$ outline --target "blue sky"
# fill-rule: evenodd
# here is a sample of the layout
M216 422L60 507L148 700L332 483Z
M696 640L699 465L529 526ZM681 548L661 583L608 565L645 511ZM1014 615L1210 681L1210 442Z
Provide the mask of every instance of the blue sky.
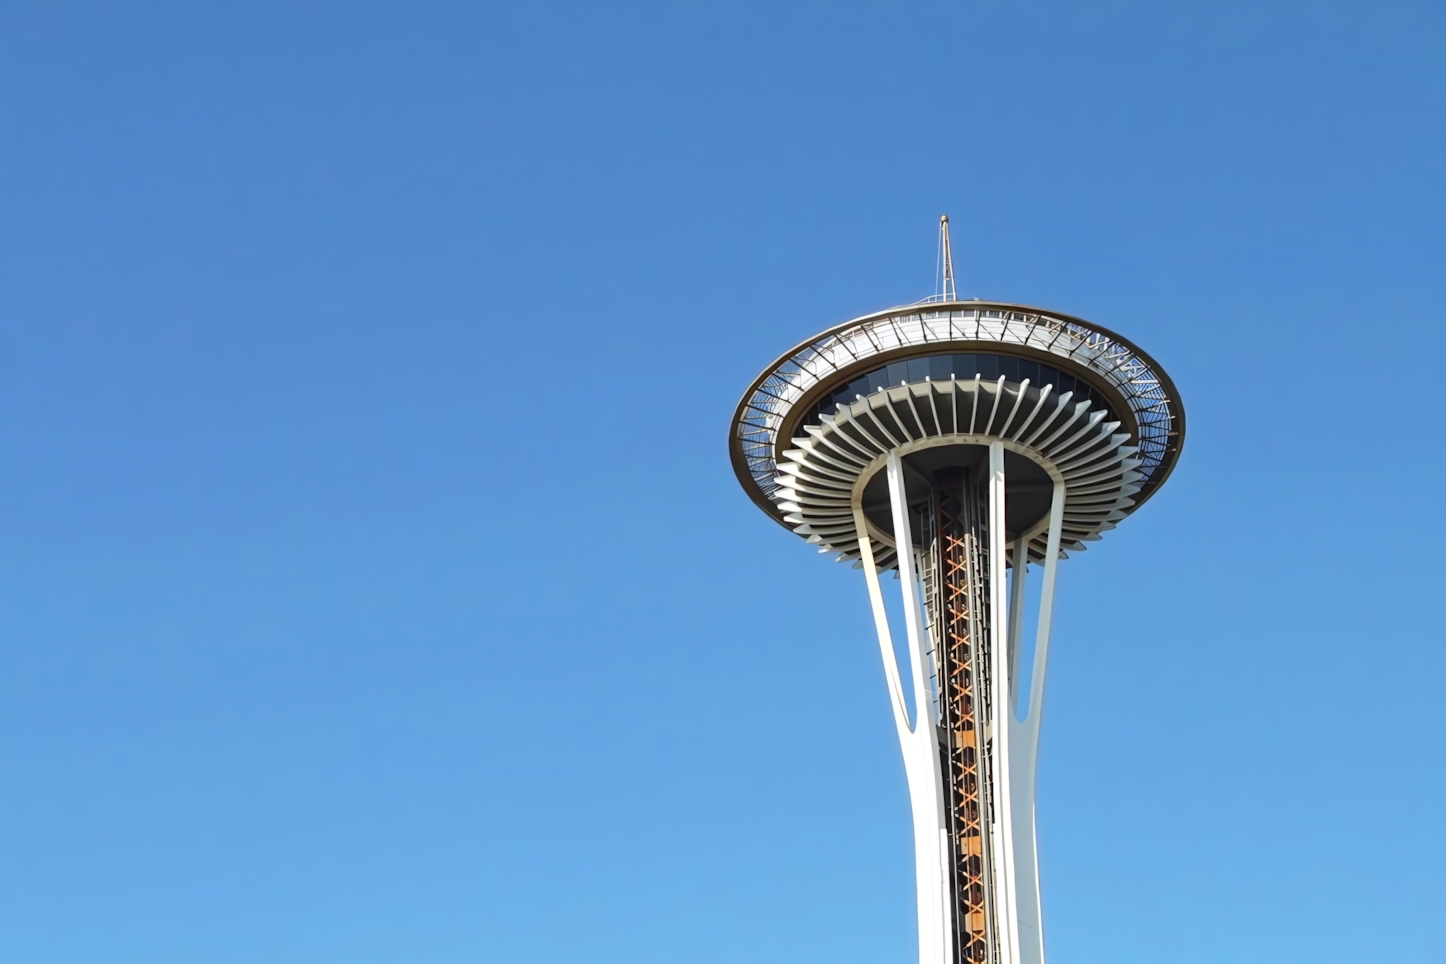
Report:
M1446 12L1436 3L1058 2L941 4L4 4L0 24L0 959L21 962L518 962L907 962L914 953L908 802L859 574L827 563L752 507L730 474L724 439L736 397L777 353L829 324L931 293L937 216L952 215L961 295L1029 302L1091 318L1136 340L1173 374L1191 419L1183 461L1160 495L1104 541L1063 566L1041 760L1040 821L1048 947L1053 964L1446 962L1446 664L1440 627L1442 287Z

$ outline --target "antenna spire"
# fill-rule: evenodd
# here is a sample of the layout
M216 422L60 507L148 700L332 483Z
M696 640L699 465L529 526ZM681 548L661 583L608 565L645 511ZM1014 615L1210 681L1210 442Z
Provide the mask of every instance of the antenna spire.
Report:
M949 230L949 220L947 215L942 215L940 219L940 259L942 270L942 282L939 294L942 300L949 301L957 300L957 293L953 268Z

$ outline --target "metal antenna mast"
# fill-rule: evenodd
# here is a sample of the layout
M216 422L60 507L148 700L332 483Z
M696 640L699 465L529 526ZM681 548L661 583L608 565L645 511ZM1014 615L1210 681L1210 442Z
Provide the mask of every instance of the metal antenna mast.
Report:
M942 268L942 290L939 292L943 300L950 301L958 300L952 263L952 259L949 232L949 220L947 215L942 215L940 219L940 257Z

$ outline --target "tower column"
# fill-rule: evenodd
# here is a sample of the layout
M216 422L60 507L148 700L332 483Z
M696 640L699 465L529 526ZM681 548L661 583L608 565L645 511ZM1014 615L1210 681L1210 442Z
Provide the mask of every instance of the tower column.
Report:
M1043 688L1066 489L1060 480L1053 485L1034 659L1026 670L1020 655L1028 561L1025 533L1007 533L1007 482L1003 445L994 441L979 474L956 470L932 477L929 507L918 521L925 548L917 549L902 460L895 450L884 462L909 658L910 711L880 583L874 545L861 504L855 503L853 515L891 703L907 774L913 820L920 964L1044 964L1035 838L1034 783Z
M1175 386L1156 362L1126 338L1082 318L1024 305L957 297L948 219L941 218L937 289L931 297L836 324L784 353L753 380L736 407L729 435L730 460L746 493L767 515L824 553L863 568L909 789L914 833L920 964L1044 964L1036 835L1035 775L1057 568L1063 550L1078 553L1153 496L1179 461L1186 421ZM902 618L880 588L880 572L898 569ZM1031 659L1024 636L1035 597L1040 601ZM908 667L890 631L907 634Z

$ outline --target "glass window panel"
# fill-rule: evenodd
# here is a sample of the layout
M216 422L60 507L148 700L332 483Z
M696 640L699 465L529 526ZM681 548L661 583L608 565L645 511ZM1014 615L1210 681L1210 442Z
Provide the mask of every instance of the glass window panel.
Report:
M988 381L996 381L1002 373L1010 381L1021 381L1027 377L1032 385L1041 388L1050 384L1057 396L1070 391L1074 403L1088 401L1091 410L1104 409L1112 422L1119 420L1103 391L1055 367L1026 359L981 352L965 352L901 360L858 376L817 403L804 417L804 423L817 424L820 415L833 415L840 404L849 405L859 396L897 385L903 381L918 382L926 376L934 380L946 381L951 377L970 381L977 375Z

